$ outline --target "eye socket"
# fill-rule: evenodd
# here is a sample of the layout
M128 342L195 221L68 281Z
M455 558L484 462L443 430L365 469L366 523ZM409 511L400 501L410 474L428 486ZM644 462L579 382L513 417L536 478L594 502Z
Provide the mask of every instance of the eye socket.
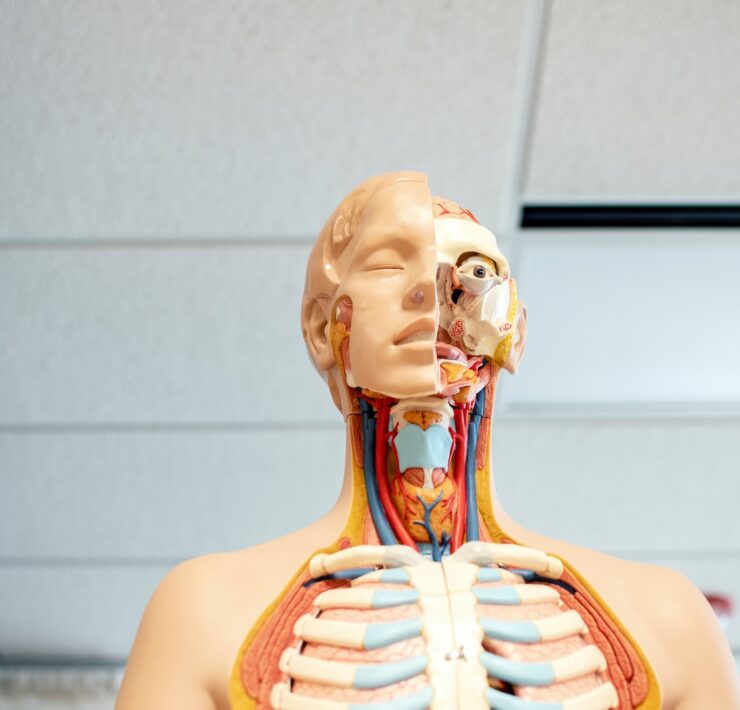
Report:
M481 254L469 254L461 256L457 271L457 276L463 291L475 297L481 296L498 284L502 283L503 279L498 274L497 264L490 258Z
M489 279L497 276L497 269L494 261L487 257L480 255L473 255L464 260L458 267L458 273L466 276L470 276L479 279Z

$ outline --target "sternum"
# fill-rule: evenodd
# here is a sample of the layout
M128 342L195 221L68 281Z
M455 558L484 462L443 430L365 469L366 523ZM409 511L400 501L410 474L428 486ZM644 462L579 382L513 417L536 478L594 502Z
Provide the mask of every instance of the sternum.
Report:
M434 691L433 710L469 710L486 709L485 691L488 686L485 671L479 661L482 645L483 633L477 618L475 598L470 590L475 580L476 568L445 558L441 564L427 563L410 569L413 586L421 592L419 604L422 611L422 633L429 658L427 673Z

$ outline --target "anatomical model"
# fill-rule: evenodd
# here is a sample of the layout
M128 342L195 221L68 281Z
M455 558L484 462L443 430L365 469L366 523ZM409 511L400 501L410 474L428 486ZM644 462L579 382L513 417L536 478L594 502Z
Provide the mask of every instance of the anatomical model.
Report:
M686 579L669 570L623 561L527 531L507 517L494 495L490 471L491 421L497 380L501 370L515 372L525 344L526 312L494 235L457 204L431 195L424 175L409 172L382 175L364 182L343 200L323 229L310 256L302 312L303 333L311 357L347 423L347 458L344 487L337 506L326 518L300 532L246 551L195 560L174 571L155 594L140 628L117 708L328 710L398 710L499 708L503 710L721 709L739 706L733 662L709 606ZM542 500L533 490L532 507L558 505L567 514L567 489L562 500Z

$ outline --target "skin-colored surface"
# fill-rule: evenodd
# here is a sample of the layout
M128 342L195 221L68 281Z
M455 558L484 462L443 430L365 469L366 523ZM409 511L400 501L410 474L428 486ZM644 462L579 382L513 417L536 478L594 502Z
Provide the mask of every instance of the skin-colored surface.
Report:
M324 229L311 258L303 311L304 333L311 357L330 385L335 402L346 416L353 412L331 336L334 303L343 296L352 300L353 312L349 354L352 378L361 386L398 397L433 394L438 384L433 336L438 324L436 281L437 256L431 210L419 208L430 201L425 177L415 172L376 177L353 192L347 200L362 194L367 208L361 218L338 221L337 215L348 214L339 207ZM233 662L248 630L308 558L343 534L353 495L352 438L348 424L344 486L335 507L317 523L285 537L235 553L206 556L180 565L167 576L153 597L142 620L117 703L117 710L224 710L230 706L227 692ZM639 645L658 678L664 708L680 710L740 708L740 695L732 659L710 606L688 580L671 570L624 561L527 531L506 516L491 487L491 507L497 528L519 544L542 550L567 560L593 587ZM401 344L409 330L432 331L432 338ZM525 318L521 318L517 358L523 350ZM332 253L327 265L327 244Z
M287 579L317 549L342 531L351 496L347 485L334 509L318 523L269 543L235 553L198 558L182 564L169 574L150 602L140 628L116 706L117 710L212 710L228 710L227 688L234 658L247 630L280 592ZM711 608L689 580L671 570L624 561L527 531L509 519L497 502L495 508L501 526L524 544L551 551L571 561L594 586L641 646L659 677L665 710L699 710L740 707L734 664ZM269 567L270 576L260 572Z

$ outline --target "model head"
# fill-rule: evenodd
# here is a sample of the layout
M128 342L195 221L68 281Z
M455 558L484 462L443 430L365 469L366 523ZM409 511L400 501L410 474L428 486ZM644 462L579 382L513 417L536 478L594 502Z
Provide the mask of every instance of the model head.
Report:
M499 249L494 234L480 225L470 212L447 199L432 197L425 175L413 171L379 175L364 182L343 199L321 231L309 259L302 309L303 334L313 363L330 384L336 404L347 413L346 386L400 399L445 394L446 376L453 364L465 365L476 356L514 372L523 349L526 314L518 299L507 261Z

